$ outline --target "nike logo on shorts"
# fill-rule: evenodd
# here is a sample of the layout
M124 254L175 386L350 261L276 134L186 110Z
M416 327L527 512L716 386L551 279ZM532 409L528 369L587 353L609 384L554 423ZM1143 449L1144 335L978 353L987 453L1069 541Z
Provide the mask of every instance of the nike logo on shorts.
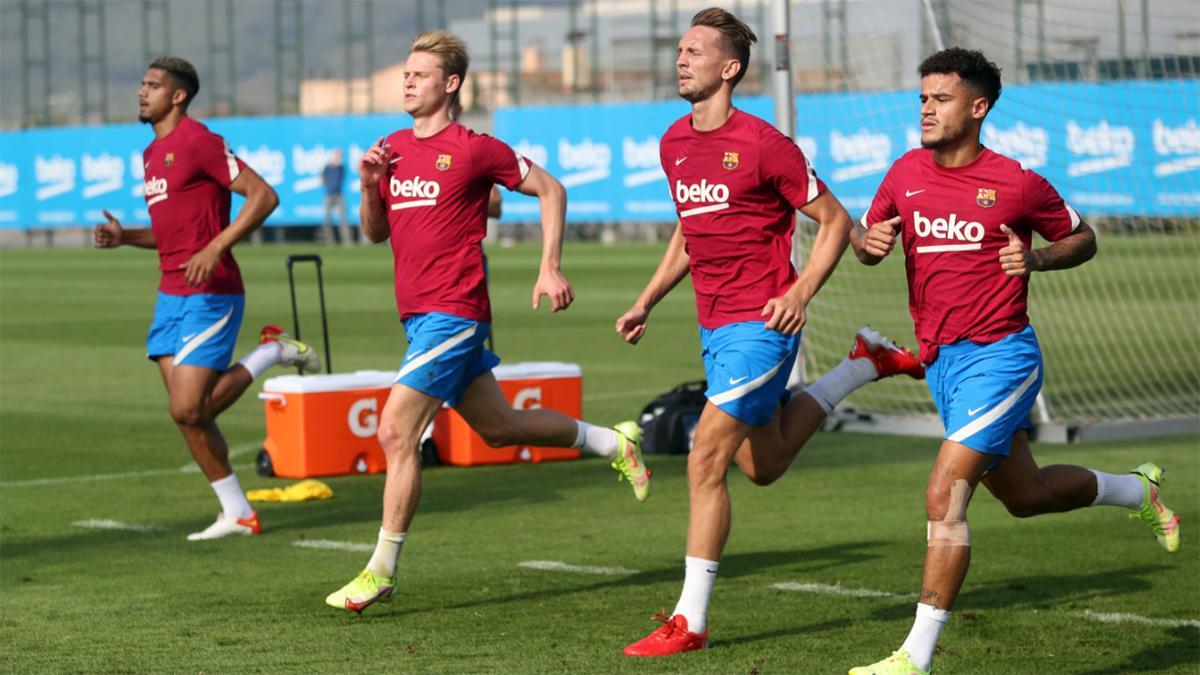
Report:
M748 379L749 376L744 376L735 380L734 378L729 378L729 384L734 385L738 384Z
M977 408L972 409L968 409L967 413L970 417L975 415L989 406L985 405Z

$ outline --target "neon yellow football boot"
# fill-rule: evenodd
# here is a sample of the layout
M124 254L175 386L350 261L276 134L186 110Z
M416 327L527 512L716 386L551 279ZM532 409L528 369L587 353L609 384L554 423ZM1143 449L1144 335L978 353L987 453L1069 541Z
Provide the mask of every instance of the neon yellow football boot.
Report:
M1145 488L1145 496L1141 508L1128 515L1132 519L1139 519L1150 526L1159 544L1167 551L1171 553L1177 552L1180 546L1179 517L1161 501L1159 489L1165 470L1153 463L1144 463L1129 472L1139 477Z
M618 437L618 452L611 464L612 468L619 472L618 481L623 477L632 485L636 499L644 502L649 496L651 474L644 462L641 449L642 431L639 425L633 421L627 421L615 426Z
M368 569L364 569L357 577L340 589L326 597L325 603L333 607L361 614L364 609L374 603L388 598L392 593L396 585L396 577L387 578L377 575Z
M905 650L899 649L886 659L868 666L854 668L849 671L849 675L931 675L932 669L928 671L922 670L912 663L908 654Z

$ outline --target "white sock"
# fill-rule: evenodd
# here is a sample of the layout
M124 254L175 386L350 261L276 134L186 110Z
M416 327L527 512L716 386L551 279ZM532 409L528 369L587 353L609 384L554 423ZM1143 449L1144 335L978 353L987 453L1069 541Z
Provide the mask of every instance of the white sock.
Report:
M617 433L614 429L592 425L577 419L578 430L577 437L571 447L583 449L603 457L610 458L615 457L619 443Z
M855 359L846 358L839 364L816 382L809 386L804 392L814 399L826 413L830 413L836 405L856 389L878 378L878 373L870 359L865 358Z
M226 477L210 483L222 506L224 515L228 518L247 518L254 512L245 495L235 474L231 474Z
M239 361L250 373L253 379L269 368L279 363L282 352L282 346L277 342L268 342L259 346Z
M930 604L917 604L916 618L909 634L901 648L907 652L913 664L925 672L930 671L933 655L941 632L950 618L951 612L939 609Z
M1097 484L1097 496L1091 505L1109 505L1122 506L1132 510L1140 509L1145 498L1145 488L1138 476L1131 474L1117 475L1104 473L1088 469L1095 475Z
M688 630L695 633L704 633L707 627L706 622L707 605L710 598L719 563L692 557L685 557L685 581L681 595L672 615L682 614L688 622Z
M381 528L379 532L376 548L367 566L369 570L378 575L389 579L395 575L398 557L406 537L406 533L394 533Z

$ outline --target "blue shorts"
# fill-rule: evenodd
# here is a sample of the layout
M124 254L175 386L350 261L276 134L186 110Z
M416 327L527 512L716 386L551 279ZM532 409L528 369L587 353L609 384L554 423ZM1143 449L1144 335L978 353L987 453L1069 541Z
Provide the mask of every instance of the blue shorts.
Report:
M489 371L500 363L499 357L485 347L491 325L442 313L427 313L409 317L403 321L409 344L403 363L394 380L394 384L401 384L444 401L453 407L459 403L466 388L479 376Z
M153 319L146 338L147 357L152 360L173 355L175 365L199 366L223 372L229 368L243 316L245 296L241 294L201 294L184 296L172 295L159 292Z
M709 402L741 421L751 425L760 426L769 423L781 405L785 405L789 397L787 386L801 338L766 329L764 322L738 322L710 330L701 327L700 336L708 387L705 394Z
M1009 454L1014 434L1023 429L1033 429L1029 416L1042 385L1044 371L1042 357L1036 336L1031 326L991 344L979 344L966 340L939 347L937 359L927 369L927 383L946 430L945 438L986 454L1005 457Z

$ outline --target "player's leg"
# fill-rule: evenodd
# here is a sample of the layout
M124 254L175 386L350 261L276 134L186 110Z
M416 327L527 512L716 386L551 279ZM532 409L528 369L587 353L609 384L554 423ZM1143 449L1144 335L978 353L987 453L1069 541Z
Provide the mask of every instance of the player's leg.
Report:
M1170 553L1179 549L1179 519L1162 501L1159 491L1163 469L1153 464L1144 464L1125 475L1114 475L1074 465L1055 465L1039 468L1031 453L1026 432L1022 430L1015 434L1010 455L985 477L984 484L1006 507L1012 515L1023 518L1042 514L1068 511L1089 506L1107 505L1120 506L1133 511L1130 516L1141 520L1149 526L1160 545Z
M306 343L291 337L278 325L266 325L260 332L259 343L256 347L221 374L213 388L210 405L214 417L219 415L237 400L262 373L274 366L297 367L301 373L314 373L322 370L320 355Z
M915 355L870 328L863 328L856 335L850 353L841 363L802 392L792 397L766 425L753 427L735 457L739 467L748 478L759 485L769 485L785 473L801 449L818 429L835 406L853 391L872 381L900 374L920 379L924 377L924 367Z
M629 481L638 500L643 501L649 496L650 474L641 455L641 432L636 423L626 422L614 429L596 426L553 410L542 408L515 410L503 395L493 374L488 370L475 377L467 387L455 409L491 448L518 445L541 447L568 447L579 448L611 460L613 468Z
M752 426L713 404L711 399L703 410L695 430L692 448L688 456L689 520L686 549L684 586L671 616L655 615L662 625L648 636L626 647L623 653L628 656L659 656L705 648L707 644L707 608L719 566L719 561L731 527L731 506L727 483L727 473L734 455Z
M922 590L913 626L902 647L889 658L850 673L929 672L939 633L946 623L969 563L969 534L965 518L966 506L981 476L1005 461L1017 431L1029 427L1028 420L1042 381L1041 354L1031 327L990 345L980 345L966 341L940 347L937 360L928 368L928 386L946 429L946 436L928 484L926 496L929 536Z
M160 294L153 323L147 338L147 355L157 362L168 392L170 413L184 437L192 457L208 479L222 506L222 511L215 522L206 530L189 535L189 540L217 538L233 534L258 534L260 524L228 462L228 445L214 421L212 392L222 372L228 367L241 319L245 298L240 295L210 295L176 296Z
M332 607L360 613L367 607L390 596L396 585L396 570L399 555L421 495L420 439L422 434L442 405L441 399L411 388L403 384L394 384L380 417L377 436L386 458L387 468L383 499L382 521L375 550L365 569L343 587L327 596L326 603Z

